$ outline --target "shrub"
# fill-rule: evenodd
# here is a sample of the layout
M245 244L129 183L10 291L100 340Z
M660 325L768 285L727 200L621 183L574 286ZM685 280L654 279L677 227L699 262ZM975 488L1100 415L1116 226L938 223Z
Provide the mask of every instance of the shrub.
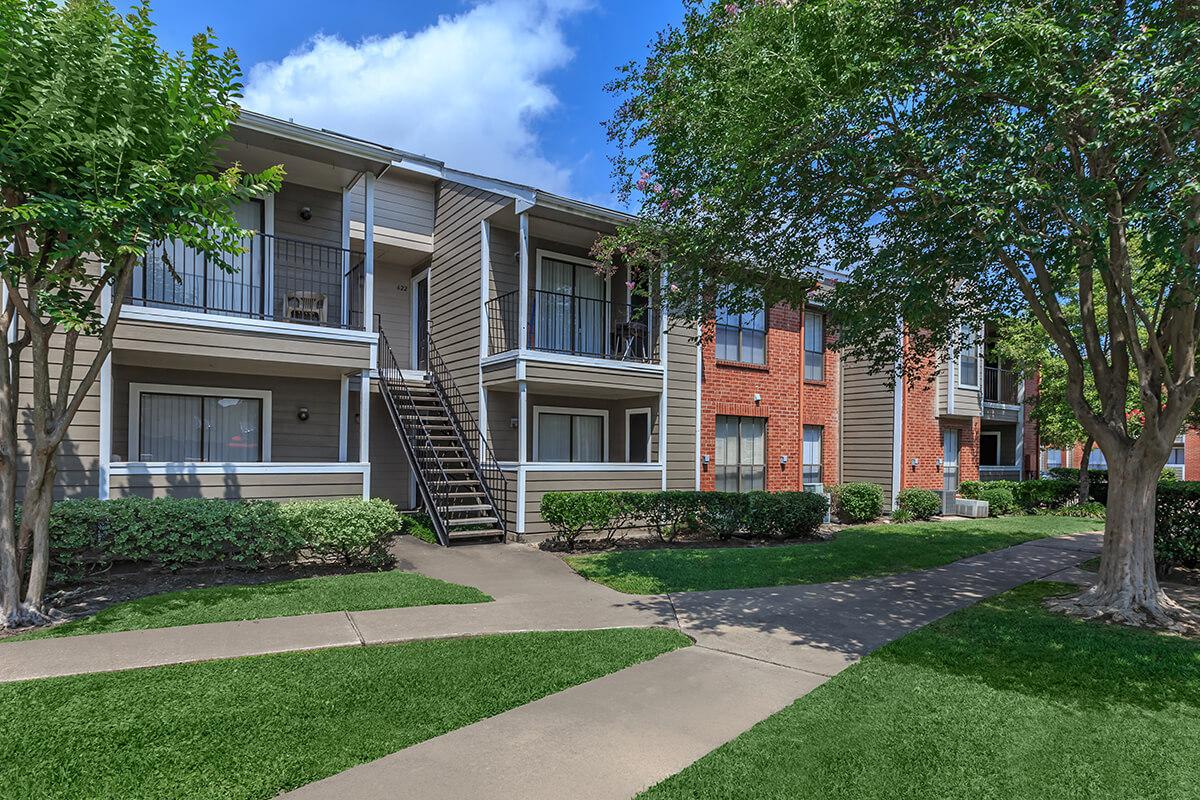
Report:
M981 481L963 481L960 485L957 494L961 497L967 499L978 499L978 493L987 485Z
M544 521L554 529L556 538L566 543L568 549L573 549L577 539L584 534L616 529L638 504L634 493L623 493L604 491L589 492L548 492L541 498L540 512Z
M118 561L137 561L172 569L191 564L216 563L255 569L265 562L292 559L304 543L298 532L287 523L278 504L268 501L239 501L218 499L122 498L110 500L89 499L61 501L54 506L50 515L51 565L54 580L77 578L90 571L104 569Z
M1012 513L1016 507L1014 494L1010 489L1002 487L988 487L979 492L978 500L987 502L989 506L989 516L1000 516Z
M424 513L402 514L402 524L401 533L407 534L431 544L439 544L431 519Z
M877 519L882 515L883 501L883 492L880 486L869 483L849 483L838 486L836 494L836 509L840 518L852 523L865 523Z
M824 495L811 492L752 492L747 495L747 520L749 531L763 537L783 539L813 536L824 521L828 508L828 502Z
M1187 482L1178 481L1158 484L1155 515L1155 548L1157 566L1164 572L1176 567L1200 567L1200 482Z
M1068 504L1056 509L1038 509L1035 513L1042 515L1052 515L1096 519L1103 520L1106 515L1106 507L1102 504L1094 501L1090 501L1082 504L1076 503Z
M380 568L390 565L392 558L388 550L389 539L403 528L402 518L392 503L378 498L367 500L346 498L335 500L319 500L290 502L279 505L280 512L287 525L300 536L305 551L312 557L322 561L339 563L348 566L361 566Z
M662 541L671 541L682 531L694 526L699 516L702 493L693 491L661 491L632 493L635 497L633 513L642 520L645 525L656 533Z
M914 521L915 518L910 510L902 508L898 508L891 514L891 520L895 523L905 523Z
M1078 496L1078 484L1068 479L1049 478L1047 479L1033 479L1019 482L1012 493L1017 506L1026 511L1034 511L1038 509L1059 508Z
M706 492L701 495L699 506L699 521L702 527L720 539L727 540L736 536L746 529L749 512L749 494L733 492Z
M898 510L907 512L906 516L911 519L922 520L929 520L941 510L941 500L938 494L928 489L914 488L901 491L897 496Z

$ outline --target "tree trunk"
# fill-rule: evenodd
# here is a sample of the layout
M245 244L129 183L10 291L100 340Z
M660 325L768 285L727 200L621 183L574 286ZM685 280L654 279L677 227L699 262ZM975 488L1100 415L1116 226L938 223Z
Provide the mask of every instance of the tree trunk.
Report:
M1133 447L1108 458L1109 471L1107 512L1100 570L1097 583L1079 596L1050 602L1050 606L1086 618L1105 619L1128 625L1165 628L1182 632L1200 632L1200 618L1170 599L1161 588L1156 575L1154 554L1155 498L1162 464Z
M1092 438L1088 437L1084 442L1082 462L1080 466L1080 477L1079 486L1078 501L1081 505L1090 501L1090 455L1094 442Z

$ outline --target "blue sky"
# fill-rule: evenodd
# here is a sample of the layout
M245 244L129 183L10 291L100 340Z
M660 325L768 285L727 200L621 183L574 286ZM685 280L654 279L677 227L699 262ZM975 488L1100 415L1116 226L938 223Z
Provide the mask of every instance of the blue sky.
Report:
M330 128L442 159L452 166L489 174L612 205L609 148L601 123L613 110L614 100L602 90L621 64L644 55L656 32L681 18L681 0L479 0L475 2L385 2L381 0L205 0L159 0L154 10L163 46L173 49L185 48L194 32L212 26L221 43L237 50L247 76L246 107L320 127Z

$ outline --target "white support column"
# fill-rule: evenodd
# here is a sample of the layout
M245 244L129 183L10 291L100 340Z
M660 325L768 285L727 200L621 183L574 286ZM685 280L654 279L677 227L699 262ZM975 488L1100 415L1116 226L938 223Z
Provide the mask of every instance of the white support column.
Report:
M101 500L109 499L111 490L110 469L112 450L113 394L112 367L112 354L110 353L102 365L99 377L100 405L99 438L99 478L98 495ZM112 287L105 287L102 292L101 299L102 314L106 320L112 312ZM135 460L132 453L125 456L128 460ZM15 324L8 333L15 335Z
M364 329L370 331L374 329L374 238L375 216L375 190L376 176L369 171L365 176L364 221L364 294L363 301ZM372 362L372 368L376 366L374 356Z
M346 327L349 323L349 304L348 299L350 295L349 273L350 269L350 249L351 238L350 233L351 201L353 189L358 180L357 176L342 188L341 225L342 270L343 275L342 282L341 324Z
M338 460L345 463L348 459L349 413L349 384L350 380L348 375L342 375L340 380L339 409L339 451Z
M370 402L371 398L370 385L371 370L362 370L360 374L360 407L359 438L359 463L370 464ZM368 469L364 476L363 495L365 500L370 497L370 470Z
M696 358L695 367L696 371L695 384L695 461L695 490L699 492L701 488L702 410L702 387L703 365L702 328L698 324L696 330ZM660 436L665 435L665 426L660 422Z
M522 212L519 216L519 331L518 350L525 350L529 348L529 314L530 310L529 295L529 225L527 212Z
M1019 375L1015 378L1017 382L1017 401L1018 407L1017 416L1015 450L1015 461L1019 471L1017 480L1023 480L1024 458L1025 397L1025 382Z
M667 280L664 273L660 283L660 329L659 356L663 374L660 396L659 411L658 461L661 467L661 487L662 491L667 491L667 458L668 404L669 376L670 367L668 361L668 322L666 297L667 287Z
M487 220L482 220L480 226L481 248L480 275L480 362L478 370L478 414L480 434L479 453L486 453L486 445L488 426L488 404L487 391L483 381L482 360L489 355L490 326L488 312L488 303L490 292L490 224Z
M523 380L518 380L518 464L523 467L528 461L528 399L527 382Z

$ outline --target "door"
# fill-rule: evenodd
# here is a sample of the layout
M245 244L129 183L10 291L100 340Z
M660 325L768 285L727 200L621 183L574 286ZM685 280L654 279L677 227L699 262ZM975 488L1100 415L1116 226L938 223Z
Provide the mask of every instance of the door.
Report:
M411 367L417 370L426 370L428 366L428 347L429 273L426 271L413 278L411 290L411 326L412 330Z
M592 266L546 257L539 260L536 282L534 325L534 347L541 350L588 355L604 355L607 347L605 332L607 328L607 283Z
M949 428L943 431L943 510L952 511L954 507L955 498L959 485L959 467L960 433L958 429Z

